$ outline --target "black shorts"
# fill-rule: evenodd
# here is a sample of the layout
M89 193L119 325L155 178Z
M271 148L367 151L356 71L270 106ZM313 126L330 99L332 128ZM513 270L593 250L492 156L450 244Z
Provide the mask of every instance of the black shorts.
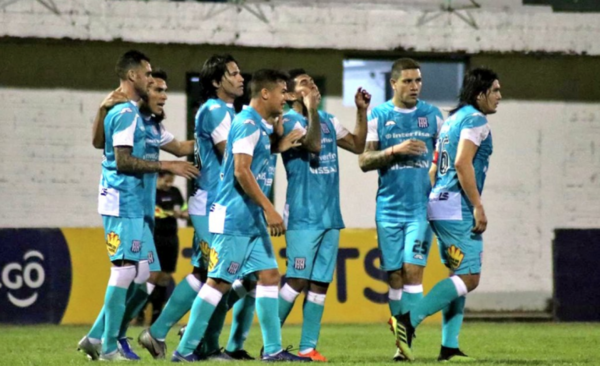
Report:
M155 242L157 254L160 261L162 272L171 273L175 272L178 257L179 245L179 240L177 235L171 236L158 236L158 235L154 237Z

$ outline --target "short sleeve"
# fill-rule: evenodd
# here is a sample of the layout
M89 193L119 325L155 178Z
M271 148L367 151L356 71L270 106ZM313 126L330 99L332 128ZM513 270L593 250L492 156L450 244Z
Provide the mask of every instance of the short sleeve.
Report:
M371 141L375 141L376 142L380 141L379 136L378 130L379 114L375 111L371 111L371 112L368 116L367 120L368 120L367 124L368 124L367 136L366 140L367 142Z
M253 156L255 148L260 138L260 128L255 121L251 119L248 119L240 122L236 125L232 125L232 154L245 154Z
M139 114L133 109L129 107L125 107L113 118L113 146L134 146L134 136L137 124L139 121Z
M163 146L173 141L174 139L174 135L165 129L164 125L160 122L158 125L160 132L160 146Z
M220 108L220 113L214 113L216 114L210 113L214 128L211 133L212 140L215 145L223 141L226 141L231 127L231 115L227 112L225 108ZM223 110L226 113L222 113Z
M332 123L334 127L336 134L336 139L339 140L343 138L349 134L349 132L339 121L336 116L330 115L329 116L330 120Z
M490 132L490 128L486 118L482 114L478 113L475 113L465 118L461 126L460 139L466 139L471 141L478 146L480 146L482 141L484 141L488 136Z

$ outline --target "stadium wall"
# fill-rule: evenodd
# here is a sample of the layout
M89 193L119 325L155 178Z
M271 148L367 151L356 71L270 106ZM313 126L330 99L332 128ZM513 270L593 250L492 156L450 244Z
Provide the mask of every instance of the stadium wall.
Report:
M37 323L73 324L92 324L103 305L103 296L110 271L102 229L65 228L61 229L0 229L0 249L3 254L0 259L0 323L32 324ZM387 301L387 288L384 272L380 272L375 229L365 230L345 230L340 237L340 250L336 265L336 273L326 300L327 304L323 320L328 323L385 323L389 316ZM187 228L179 231L180 245L180 258L174 278L178 282L189 274L193 229ZM434 251L429 259L430 265L426 274L424 285L426 291L446 275L446 269L439 263L439 255ZM274 238L273 242L280 269L286 269L284 238ZM301 324L302 307L297 305L286 322L294 324ZM437 314L428 321L439 322L442 315ZM122 241L120 245L131 245ZM187 315L181 322L187 322Z
M244 11L241 15L229 14L237 25L244 23L259 42L248 48L245 34L239 42L226 37L201 38L207 29L185 31L178 27L190 27L189 20L162 22L146 33L124 32L123 19L114 16L115 6L139 4L132 2L112 3L77 0L59 5L78 7L71 15L52 16L36 2L25 0L9 4L0 15L0 55L0 99L4 108L0 118L0 195L4 208L0 212L0 227L100 227L95 205L100 155L89 143L92 115L106 91L117 86L111 70L117 55L132 47L142 49L171 74L167 126L179 138L185 138L185 71L199 71L201 61L214 52L231 52L239 59L244 71L250 72L262 67L282 68L305 67L311 74L325 77L326 107L348 127L353 127L354 111L341 105L342 60L349 57L394 58L401 56L445 58L458 53L468 58L470 65L487 65L500 72L505 98L497 115L490 117L496 146L484 199L490 220L485 246L483 282L467 303L470 310L544 310L552 293L551 254L552 230L557 227L596 228L600 215L593 189L597 182L600 154L597 150L600 92L594 81L600 72L600 58L580 55L596 55L594 15L564 14L511 14L498 16L504 23L487 22L494 33L479 33L479 40L470 36L478 33L459 22L433 24L424 28L410 26L393 36L395 43L370 33L376 22L362 24L364 16L340 17L334 24L362 28L373 46L362 44L361 38L347 28L336 30L316 28L321 36L299 40L293 35L273 39L278 32L271 30L268 37L256 37L265 29ZM348 228L372 228L377 175L360 173L355 157L341 151L342 209ZM276 204L281 209L285 182L280 163L277 177ZM160 4L179 7L174 17L186 15L194 20L194 11L186 12L188 4ZM201 45L197 43L216 43L234 45ZM330 33L339 41L332 45ZM174 34L163 27L176 27ZM222 14L214 19L223 24ZM389 27L377 31L384 35ZM119 38L142 43L127 43ZM279 23L289 18L275 18ZM90 16L80 14L84 8Z

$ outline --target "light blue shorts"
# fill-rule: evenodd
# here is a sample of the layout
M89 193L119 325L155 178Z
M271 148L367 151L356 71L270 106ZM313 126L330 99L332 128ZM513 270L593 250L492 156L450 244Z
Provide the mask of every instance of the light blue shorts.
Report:
M460 275L467 274L477 274L481 272L481 267L483 251L483 242L481 234L475 234L471 232L474 225L472 220L464 220L460 221L432 221L431 225L437 237L442 263L456 274Z
M111 216L107 216L103 215L102 217L108 254L111 262L121 260L126 260L136 262L140 261L143 241L143 229L144 225L143 218L126 218Z
M224 234L213 234L213 241L210 248L208 268L208 277L221 279L230 283L239 278L259 271L278 268L271 241L269 235L248 237L249 236L236 236Z
M140 258L140 260L147 258L149 266L151 272L161 272L161 267L159 258L157 254L156 247L154 239L154 221L146 218L144 220L142 252Z
M213 238L213 234L209 232L208 216L190 215L191 220L194 228L194 234L192 247L193 251L191 259L191 264L195 267L206 270L208 267L208 258L210 250L210 246Z
M426 266L432 237L432 232L428 221L424 220L420 221L412 221L396 223L384 222L377 222L378 245L381 253L381 269L387 271L395 271L401 269L404 263L407 263L422 266Z
M331 283L336 265L339 246L340 229L328 229L326 230L290 230L286 232L287 278L297 278L326 283Z

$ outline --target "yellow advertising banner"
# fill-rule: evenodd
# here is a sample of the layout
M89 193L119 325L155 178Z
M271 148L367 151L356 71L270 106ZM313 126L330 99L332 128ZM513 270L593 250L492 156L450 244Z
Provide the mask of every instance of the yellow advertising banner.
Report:
M323 323L362 323L385 322L389 316L389 309L387 303L387 293L388 287L385 281L385 273L379 269L379 254L377 248L376 230L372 229L359 230L355 229L347 229L341 231L339 257L330 259L336 262L336 272L328 293L323 319ZM101 308L110 271L103 229L61 229L70 253L72 281L68 303L60 324L92 324ZM180 246L177 270L173 277L179 283L191 270L190 260L193 228L182 228L179 232ZM447 276L447 269L441 264L437 245L432 245L425 274L424 287L426 292L437 282ZM286 267L284 238L273 238L273 244L278 257L280 272L284 275ZM300 297L286 323L301 323L302 313L302 301ZM437 314L428 320L440 322L441 316ZM187 322L187 315L181 322Z

